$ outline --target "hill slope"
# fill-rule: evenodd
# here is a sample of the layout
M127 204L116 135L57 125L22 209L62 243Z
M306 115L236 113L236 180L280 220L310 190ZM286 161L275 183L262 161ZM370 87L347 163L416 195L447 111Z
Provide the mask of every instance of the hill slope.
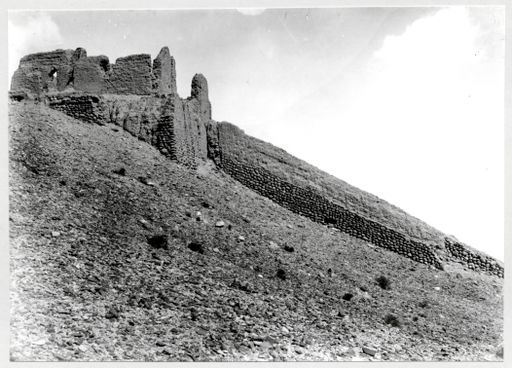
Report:
M169 161L154 148L113 125L89 125L38 104L26 103L10 105L10 115L11 359L16 360L390 360L494 360L503 335L502 279L452 265L441 272L290 212L246 188L207 163L193 171ZM157 239L155 235L167 236L167 247L158 247Z

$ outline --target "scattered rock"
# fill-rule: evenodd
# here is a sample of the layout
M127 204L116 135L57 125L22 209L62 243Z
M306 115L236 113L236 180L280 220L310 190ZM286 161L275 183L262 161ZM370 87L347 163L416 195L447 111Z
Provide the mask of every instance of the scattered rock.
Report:
M151 186L155 186L155 183L147 178L145 177L139 176L138 179L140 182L146 185Z
M196 242L191 242L190 244L189 242L188 248L193 251L198 253L203 254L204 253L204 249L202 245Z
M215 223L215 227L219 227L220 228L225 226L225 223L221 220L220 220Z
M433 289L437 291L440 291L442 289L439 287L434 287Z
M270 349L272 345L267 341L263 341L262 343L261 341L260 347L261 349L266 350Z
M112 171L114 172L113 173L117 174L121 176L125 176L126 175L126 171L125 168L121 168L117 170Z
M158 341L155 343L156 346L163 347L167 345L165 343L161 341Z
M284 334L289 334L290 332L288 328L284 326L281 328L281 332Z
M271 250L275 250L279 249L279 248L278 244L273 241L269 241L269 247Z
M119 311L115 308L110 308L105 315L105 318L110 319L118 319L119 317Z
M148 239L148 243L153 247L157 249L168 249L168 239L167 235L163 234L158 234Z
M51 237L58 237L62 234L60 232L56 231L52 231L51 235L53 236Z
M369 347L363 346L362 351L366 354L370 355L371 356L375 356L377 354L377 350L373 348Z
M243 242L245 241L245 237L243 236L239 236L238 239L238 241Z
M299 346L295 346L295 348L294 349L297 354L302 354L304 353L303 349Z
M285 245L284 248L285 251L290 252L294 252L294 248L293 246Z
M241 282L239 279L236 279L232 282L231 287L238 288L239 290L246 291L246 292L251 291L250 284L246 281L242 280Z
M502 359L503 359L504 355L504 348L502 344L498 347L496 354L496 356Z
M385 323L390 325L393 327L400 327L401 324L398 318L392 314L387 314L384 319L384 321Z

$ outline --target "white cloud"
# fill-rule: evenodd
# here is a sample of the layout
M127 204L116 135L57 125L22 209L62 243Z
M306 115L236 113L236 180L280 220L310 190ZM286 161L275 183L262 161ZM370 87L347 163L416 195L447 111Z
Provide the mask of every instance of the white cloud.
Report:
M244 15L252 16L256 16L261 14L267 9L263 8L237 8L236 10L240 13Z
M473 21L468 8L454 6L414 21L400 36L388 36L367 64L349 72L341 67L328 69L336 78L294 107L295 111L286 116L286 124L272 126L273 142L322 169L360 188L375 194L444 232L454 235L462 241L503 260L503 216L504 148L503 144L504 108L504 68L502 27L482 29L481 23ZM489 36L483 49L482 34Z
M20 58L29 53L51 50L62 47L63 39L59 27L53 20L50 15L43 12L10 12L8 22L8 57L9 79L18 66Z
M434 15L415 21L401 36L387 36L381 49L375 53L367 80L367 87L354 106L353 123L358 124L361 136L366 135L366 145L375 149L366 158L368 166L378 164L371 171L380 175L379 184L383 196L431 224L496 257L503 258L503 112L504 59L499 57L488 59L481 45L481 26L471 21L467 7L444 8ZM500 40L496 46L504 48ZM380 152L379 157L375 158L375 152Z

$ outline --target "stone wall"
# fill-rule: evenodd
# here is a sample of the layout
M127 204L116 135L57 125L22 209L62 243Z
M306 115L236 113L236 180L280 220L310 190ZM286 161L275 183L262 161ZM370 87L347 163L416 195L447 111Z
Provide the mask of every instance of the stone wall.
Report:
M488 256L482 255L476 252L456 241L446 238L445 241L445 247L449 254L456 260L471 269L477 271L483 271L504 278L504 268L494 259Z
M76 119L89 123L101 123L103 120L103 111L98 104L100 100L98 96L90 95L66 95L57 94L53 95L48 95L46 101L49 107L53 109L58 110Z
M230 124L221 123L211 125L208 130L209 135L208 140L211 147L209 154L220 166L224 171L249 188L292 211L319 223L332 226L350 235L370 242L421 263L431 265L439 269L443 268L440 260L430 247L422 243L407 238L400 233L396 231L348 210L340 205L335 204L310 187L301 187L281 178L268 170L264 169L256 163L252 166L240 159L244 152L233 148L232 140L239 135L238 129Z
M261 142L244 134L241 130L232 124L211 122L207 127L208 139L208 157L214 161L218 167L249 188L294 212L319 223L332 226L352 236L365 240L418 262L434 266L442 270L444 262L456 261L464 264L471 269L503 277L503 267L490 257L480 255L459 243L453 243L443 236L443 243L439 245L439 238L435 232L433 237L424 240L410 236L406 233L381 222L377 216L370 218L363 214L331 198L328 191L317 190L318 177L310 177L309 181L296 178L300 174L293 168L289 168L295 158L282 156L284 151L267 153L261 150ZM278 160L282 173L270 163L272 159ZM260 150L253 152L253 147L260 145ZM387 222L393 224L393 219Z

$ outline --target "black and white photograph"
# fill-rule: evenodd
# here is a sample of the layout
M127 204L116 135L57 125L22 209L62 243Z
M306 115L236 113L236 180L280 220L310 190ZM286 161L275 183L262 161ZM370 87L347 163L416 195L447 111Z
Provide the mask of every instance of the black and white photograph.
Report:
M110 8L12 8L7 11L6 149L8 157L8 246L9 362L504 362L505 162L505 5L369 6L278 6L187 7L131 8L119 2Z

